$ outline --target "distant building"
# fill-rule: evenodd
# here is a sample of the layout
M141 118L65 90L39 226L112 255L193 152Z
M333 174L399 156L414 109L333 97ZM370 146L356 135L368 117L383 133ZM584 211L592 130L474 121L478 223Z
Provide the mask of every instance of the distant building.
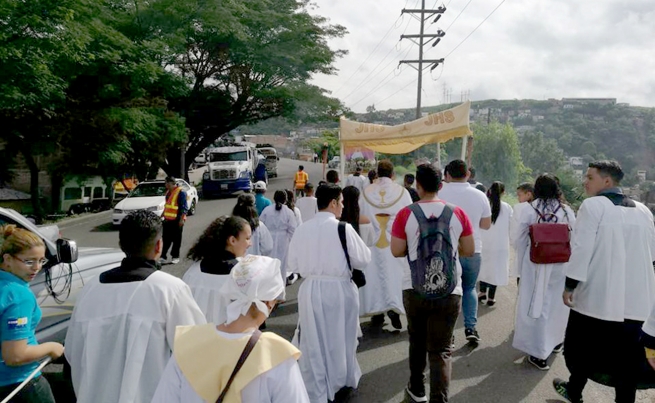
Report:
M580 167L584 165L584 161L582 157L570 157L569 160L569 165L573 168Z
M616 105L618 99L614 98L562 98L562 102L566 104L586 104L607 105Z

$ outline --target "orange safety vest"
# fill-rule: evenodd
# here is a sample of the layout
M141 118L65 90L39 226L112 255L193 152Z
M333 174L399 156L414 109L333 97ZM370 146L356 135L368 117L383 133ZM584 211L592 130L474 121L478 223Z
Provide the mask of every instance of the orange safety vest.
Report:
M180 193L182 189L180 187L176 187L169 193L167 198L163 214L165 220L176 220L177 218L179 208L178 203L178 198Z
M296 189L304 189L305 186L308 180L308 175L306 172L302 171L297 171L295 175L295 185Z

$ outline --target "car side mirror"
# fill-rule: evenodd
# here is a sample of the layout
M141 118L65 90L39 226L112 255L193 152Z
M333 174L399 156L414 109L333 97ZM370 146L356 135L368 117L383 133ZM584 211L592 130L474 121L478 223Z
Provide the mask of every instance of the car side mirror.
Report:
M57 250L60 262L63 263L73 263L78 260L78 248L76 242L71 240L65 239L57 239Z

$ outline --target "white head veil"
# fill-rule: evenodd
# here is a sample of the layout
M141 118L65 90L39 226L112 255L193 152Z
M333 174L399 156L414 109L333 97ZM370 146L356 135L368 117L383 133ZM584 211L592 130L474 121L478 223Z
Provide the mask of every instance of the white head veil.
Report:
M253 303L263 313L268 317L269 309L263 301L272 301L278 299L283 295L285 288L280 272L280 260L262 256L249 255L240 259L239 263L233 267L230 273L230 277L220 290L221 297L229 301L227 308L227 319L226 324L233 322L241 315L246 315Z

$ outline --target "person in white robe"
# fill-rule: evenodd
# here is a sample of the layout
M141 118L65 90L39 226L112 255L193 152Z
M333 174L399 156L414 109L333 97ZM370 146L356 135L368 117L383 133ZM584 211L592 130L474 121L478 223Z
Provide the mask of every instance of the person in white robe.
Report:
M362 214L368 217L379 237L375 245L371 247L372 259L370 264L364 271L366 275L367 284L360 289L360 316L372 316L371 323L377 325L384 323L384 313L388 315L394 328L401 329L402 325L399 314L405 314L402 295L404 273L409 271L409 266L406 259L393 257L389 247L392 226L396 216L399 211L412 203L411 196L403 186L394 182L393 164L387 160L381 160L378 165L377 170L378 180L364 189L362 200Z
M241 260L233 269L220 293L229 302L226 322L220 325L210 323L206 325L179 327L176 333L173 356L166 367L153 398L152 403L192 403L215 402L224 391L238 360L248 341L269 315L284 291L284 285L279 270L279 260L266 257L249 255ZM262 333L224 395L224 402L247 403L310 403L297 361L301 354L292 344L271 332Z
M516 257L517 253L513 237L517 232L519 222L523 209L529 207L529 203L533 201L534 197L534 187L532 183L525 182L517 186L516 195L519 202L513 206L513 214L510 223L510 242L511 246L514 251L514 254L510 255L510 275L517 278L517 285L519 284L520 274L518 271L519 263Z
M299 361L300 369L312 403L323 403L334 399L336 393L344 387L356 388L362 373L356 358L357 339L359 327L358 315L359 307L358 289L351 279L351 275L338 233L338 227L342 209L341 189L337 185L329 184L318 187L317 194L319 212L315 217L298 228L291 242L289 252L289 268L306 278L298 290L298 305L299 315L298 326L293 342L304 353ZM351 264L354 269L363 269L370 262L371 252L350 224L346 224L346 242Z
M240 217L248 221L251 231L250 245L247 250L246 254L269 256L273 249L273 239L267 227L259 218L257 211L255 197L251 194L243 194L238 197L237 202L233 210L232 214Z
M643 346L640 341L641 328L655 302L655 275L652 270L655 257L655 228L653 224L653 215L647 207L624 194L619 186L624 174L617 161L597 161L589 164L585 179L585 191L589 197L581 205L575 229L572 236L572 253L566 273L566 288L562 296L563 300L571 309L564 345L566 364L571 374L568 382L558 379L554 380L554 387L559 394L573 401L580 401L584 387L588 379L596 379L598 372L610 376L616 392L616 402L634 402L636 398L637 378L635 372L639 367L639 361L643 359ZM598 354L613 349L614 354Z
M221 287L229 280L230 271L246 253L251 243L251 227L246 220L238 216L221 216L212 222L191 248L187 256L194 261L183 277L183 281L188 284L195 299L208 322L220 324L226 321L226 311L228 302L223 299L220 292Z
M561 293L564 288L565 274L568 263L552 264L535 264L530 259L530 242L529 231L530 225L538 222L539 218L537 211L543 216L548 218L554 223L568 223L571 230L575 228L575 214L570 207L560 202L561 191L557 180L553 175L546 174L538 177L534 188L535 200L522 211L514 237L521 276L513 342L513 347L528 354L528 362L541 370L549 370L549 365L547 360L553 352L561 352L570 308L566 307L561 298Z
M287 200L286 204L294 213L294 215L296 219L296 227L302 224L303 220L302 215L300 209L296 206L296 202L294 193L290 190L286 190L287 196Z
M287 271L287 256L289 248L289 243L298 225L294 212L286 206L287 198L286 190L277 190L274 195L274 204L265 208L260 217L260 219L267 227L273 239L273 249L269 256L281 260L281 274L286 282L287 277L291 275L294 271Z
M160 378L170 357L176 326L197 325L206 323L205 317L195 302L188 286L181 280L171 275L160 271L157 263L162 251L162 221L155 213L142 210L130 214L122 221L119 232L119 243L127 256L119 267L105 272L87 282L78 297L67 332L65 356L70 367L73 386L79 403L147 403L151 401Z
M311 219L315 216L318 211L316 197L314 197L314 185L308 182L305 186L305 196L300 198L296 202L296 207L300 210L300 214L304 222Z
M344 187L353 186L357 188L361 193L368 184L368 178L362 175L362 168L358 166L354 174L349 175L346 179Z
M508 285L509 273L510 239L509 230L513 211L510 205L502 201L501 198L505 191L504 183L494 182L487 192L492 212L492 225L489 230L481 232L482 247L480 272L478 278L480 282L480 293L478 298L480 302L492 307L496 302L495 297L498 286Z

